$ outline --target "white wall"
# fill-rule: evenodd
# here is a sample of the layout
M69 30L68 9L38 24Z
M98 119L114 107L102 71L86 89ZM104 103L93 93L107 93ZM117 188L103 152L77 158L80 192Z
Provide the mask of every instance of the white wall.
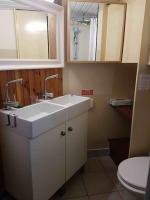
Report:
M108 64L66 64L64 71L64 94L70 93L74 94L81 95L81 89L94 89L94 95L90 97L94 98L94 108L89 113L89 117L88 148L106 148L108 145L108 138L122 137L126 137L130 136L130 122L120 115L115 109L111 108L108 102L110 98L129 98L133 99L134 94L136 71L136 65L132 64L128 65L124 64L112 64L114 65Z
M150 41L150 14L149 10L150 6L150 2L149 0L145 0L143 1L144 7L144 22L142 30L142 37L141 42L140 55L138 65L138 72L136 84L136 91L134 108L132 124L131 138L130 147L130 156L134 156L136 155L140 156L147 155L150 151L150 119L149 121L150 113L150 89L145 88L141 89L139 86L140 82L140 78L142 74L150 75L150 67L148 66L147 66L149 55L150 45L149 47Z

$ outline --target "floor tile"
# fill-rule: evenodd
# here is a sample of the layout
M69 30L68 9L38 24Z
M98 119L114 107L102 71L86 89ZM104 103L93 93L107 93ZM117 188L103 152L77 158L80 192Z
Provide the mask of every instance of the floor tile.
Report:
M63 199L68 200L89 200L88 196L81 197L73 198L64 198L64 196L56 195L50 199L48 200L65 200Z
M109 156L103 156L105 157L95 158L89 158L85 166L85 170L83 174L79 173L75 175L66 183L65 188L66 192L62 195L60 196L58 193L51 198L50 200L139 200L131 194L124 189L124 188L119 182L117 178L117 168ZM3 200L12 200L9 196L5 196L4 194L4 198L1 199Z
M126 189L122 186L117 177L117 174L115 173L111 173L113 174L109 174L107 175L111 178L117 189L117 190L121 191Z
M113 161L112 160L109 156L102 156L104 157L100 157L99 159L101 163L107 172L108 173L116 173L117 172L117 168Z
M7 193L3 191L4 192L0 192L0 200L16 200L12 197Z
M83 197L87 195L87 193L85 189L81 175L82 174L78 174L76 175L68 181L68 184L67 182L65 188L66 192L64 194L61 199L65 199L74 198Z
M114 191L116 191L116 188L111 179L109 179L107 175L103 174L104 175L97 173L85 173L83 176L84 183L87 191L88 195L99 194L108 193Z
M121 200L119 193L115 192L112 192L112 193L100 195L91 196L90 195L89 200Z
M122 191L120 191L120 194L122 198L122 200L144 200L144 198L136 197L134 195L130 193L126 190Z
M96 172L104 174L105 172L104 167L102 165L99 161L100 160L93 158L89 158L91 159L88 159L86 164L85 165L85 173L92 172Z
M84 197L78 198L72 198L67 200L89 200L88 196Z

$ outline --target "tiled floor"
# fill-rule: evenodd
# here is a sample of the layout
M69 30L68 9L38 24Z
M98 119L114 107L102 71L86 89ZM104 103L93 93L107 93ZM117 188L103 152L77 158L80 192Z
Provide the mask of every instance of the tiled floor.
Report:
M82 173L78 173L72 177L72 178L66 185L66 190L65 194L61 196L58 194L54 195L50 200L136 200L136 198L134 197L126 191L124 189L118 181L117 178L117 168L109 156L105 156L105 157L96 158L92 158L88 159L88 161L85 167L85 171L82 175Z
M117 179L116 172L117 174L117 169L115 165L109 156L104 156L106 157L94 158L89 158L85 167L85 172L83 173L80 172L73 176L71 180L66 184L65 189L66 192L62 195L60 196L58 193L53 196L50 200L136 200L136 198L131 195L126 191L124 189L118 181ZM2 198L2 200L12 200L11 198L5 197L6 198Z

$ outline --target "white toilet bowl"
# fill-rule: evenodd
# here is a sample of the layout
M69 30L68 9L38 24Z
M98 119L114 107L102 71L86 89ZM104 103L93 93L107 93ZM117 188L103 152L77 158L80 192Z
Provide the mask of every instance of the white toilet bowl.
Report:
M124 187L136 197L136 199L143 200L144 200L144 196L145 194L147 181L149 168L150 161L150 157L135 157L122 161L124 162L121 162L118 168L118 170L117 175L120 182Z

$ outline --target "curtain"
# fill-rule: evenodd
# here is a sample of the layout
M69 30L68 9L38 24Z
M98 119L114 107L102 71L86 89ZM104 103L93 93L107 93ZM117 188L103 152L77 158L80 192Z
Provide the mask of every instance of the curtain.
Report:
M95 61L96 59L96 55L97 41L97 18L91 18L90 21L90 34L89 49L89 61Z

